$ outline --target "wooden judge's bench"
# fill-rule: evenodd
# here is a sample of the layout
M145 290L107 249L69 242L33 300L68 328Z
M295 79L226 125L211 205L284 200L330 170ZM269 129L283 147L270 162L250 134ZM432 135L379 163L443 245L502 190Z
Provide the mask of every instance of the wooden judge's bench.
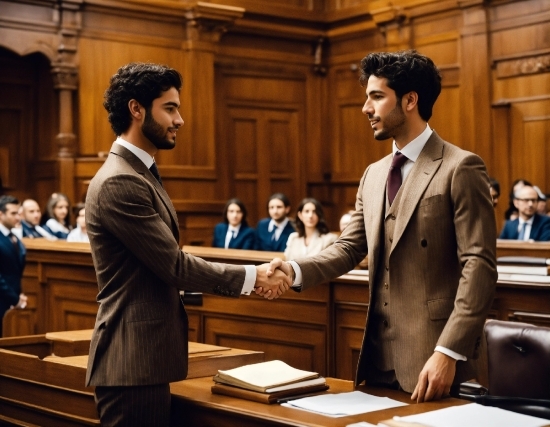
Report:
M254 294L236 299L204 294L197 302L202 305L187 305L190 326L189 337L191 341L233 348L242 348L264 352L267 359L280 359L300 369L315 371L327 376L353 380L363 334L368 303L368 271L354 271L359 274L348 274L300 293L289 291L277 300L269 301ZM41 334L48 332L93 329L97 309L97 283L89 246L84 243L50 242L43 239L31 239L24 242L27 248L27 263L22 284L24 292L28 295L28 307L22 310L9 310L4 319L4 337ZM550 284L522 282L499 282L489 318L517 321L550 326ZM258 264L270 261L277 253L210 248L190 246L183 248L188 252L211 261L245 264ZM498 241L498 256L523 254L550 258L550 243L535 243L508 241Z

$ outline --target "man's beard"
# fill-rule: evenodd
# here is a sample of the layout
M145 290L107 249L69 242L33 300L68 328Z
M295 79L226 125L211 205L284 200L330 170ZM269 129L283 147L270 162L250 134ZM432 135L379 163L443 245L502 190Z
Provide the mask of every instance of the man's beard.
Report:
M390 138L395 137L396 132L395 131L405 123L405 115L402 108L399 99L395 107L388 115L384 120L383 124L383 128L378 133L374 132L374 138L377 140L385 140Z
M155 121L150 110L146 110L145 119L141 129L144 136L148 138L154 146L158 149L173 149L175 146L175 141L169 140L166 138L167 132L159 123Z

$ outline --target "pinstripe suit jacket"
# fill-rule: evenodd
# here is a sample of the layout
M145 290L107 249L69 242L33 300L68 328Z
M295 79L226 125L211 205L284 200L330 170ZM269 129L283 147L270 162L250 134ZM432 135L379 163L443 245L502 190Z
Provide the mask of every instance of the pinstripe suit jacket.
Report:
M179 290L185 289L236 297L240 296L246 271L240 266L210 263L182 252L178 244L178 224L175 210L166 192L143 163L131 152L118 144L113 145L107 160L90 183L86 201L86 220L99 290L98 296L99 308L90 348L86 385L125 386L162 384L186 378L188 349L187 340L187 316L179 298Z
M394 328L394 363L397 379L404 390L412 392L417 382L419 373L438 344L467 357L469 361L457 363L456 383L472 378L476 372L471 359L476 358L481 339L482 328L492 301L497 277L496 268L496 228L485 165L479 157L446 142L433 132L400 190L400 204L395 226L389 261L390 285L390 316ZM391 154L368 167L361 180L357 195L356 210L350 223L336 242L316 257L297 260L303 274L303 289L338 276L352 269L368 253L369 282L374 284L382 251L386 196L385 192L387 176L392 159ZM365 379L366 345L364 338L356 378L357 385ZM371 311L369 306L367 325Z

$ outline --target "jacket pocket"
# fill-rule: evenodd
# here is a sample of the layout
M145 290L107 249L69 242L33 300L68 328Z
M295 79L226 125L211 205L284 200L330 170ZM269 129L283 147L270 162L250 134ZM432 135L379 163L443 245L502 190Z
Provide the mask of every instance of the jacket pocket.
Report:
M450 316L454 308L454 298L442 298L438 299L432 300L427 301L429 316L431 320L435 320L448 319Z
M441 202L443 199L443 195L441 194L437 194L420 200L419 204L419 208L425 206Z

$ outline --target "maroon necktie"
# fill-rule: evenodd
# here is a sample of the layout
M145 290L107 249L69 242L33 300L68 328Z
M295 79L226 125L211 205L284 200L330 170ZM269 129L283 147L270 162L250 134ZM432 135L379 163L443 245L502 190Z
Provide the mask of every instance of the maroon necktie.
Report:
M390 205L392 204L400 187L402 183L402 179L401 168L408 159L408 158L398 151L395 154L392 161L388 175L387 183L387 187L388 197Z
M15 253L16 251L17 256L20 256L20 248L19 246L17 237L12 233L11 232L7 235L10 239L14 248Z

